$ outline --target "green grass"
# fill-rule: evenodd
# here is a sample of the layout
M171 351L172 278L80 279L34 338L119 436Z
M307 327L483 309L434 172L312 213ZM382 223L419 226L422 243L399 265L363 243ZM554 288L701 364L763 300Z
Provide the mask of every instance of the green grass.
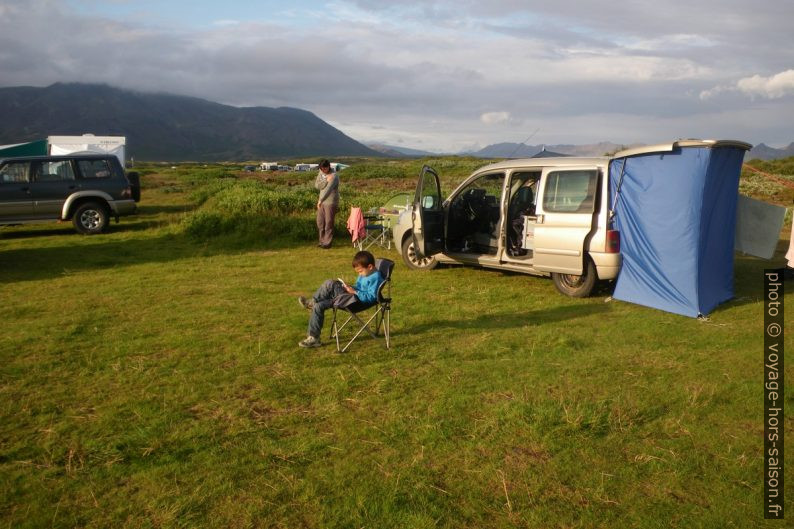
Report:
M407 271L394 250L380 252L398 261L393 284L393 349L366 337L341 356L330 346L307 351L295 346L305 334L308 314L294 301L328 277L353 276L340 212L337 246L325 253L315 247L312 215L300 198L310 176L274 175L248 183L240 173L217 167L152 168L145 168L142 211L98 237L79 237L67 224L6 228L0 231L0 319L0 524L5 527L525 527L533 528L658 527L783 527L782 523L762 520L762 269L782 264L783 240L774 262L736 257L736 298L700 321L608 299L609 290L579 301L559 295L547 279L470 268L443 267L428 273ZM362 175L342 185L349 202L371 203L414 184L406 161L401 174ZM235 222L220 231L190 231L199 214ZM298 197L275 215L267 212L288 196ZM794 391L786 386L789 431ZM230 204L243 205L244 213L221 214ZM451 172L468 170L447 159Z

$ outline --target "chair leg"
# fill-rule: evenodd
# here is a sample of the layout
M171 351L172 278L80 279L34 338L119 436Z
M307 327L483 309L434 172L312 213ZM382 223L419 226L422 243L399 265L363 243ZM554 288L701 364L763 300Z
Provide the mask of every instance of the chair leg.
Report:
M331 328L331 338L335 338L336 342L337 349L339 352L339 339L338 335L337 316L337 309L333 306L333 318Z
M384 310L383 319L387 322L383 326L383 335L386 339L386 349L390 349L391 347L389 340L391 336L391 328L389 327L391 324L391 310L392 309L388 308Z
M355 334L340 351L340 352L344 353L349 347L358 337L361 333L365 331L375 338L379 337L377 332L373 332L370 326L374 319L378 318L382 310L383 309L379 307L376 311L366 322L360 318L357 314L353 313L350 316L342 326L337 328L337 341L338 339L338 332L345 327L350 320L354 318L358 321L361 326Z

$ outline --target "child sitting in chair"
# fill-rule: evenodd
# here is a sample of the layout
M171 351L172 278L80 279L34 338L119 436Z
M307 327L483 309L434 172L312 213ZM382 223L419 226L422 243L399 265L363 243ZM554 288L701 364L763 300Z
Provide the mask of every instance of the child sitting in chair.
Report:
M358 275L357 281L353 287L346 284L339 279L327 280L321 285L310 299L300 296L298 300L301 306L312 311L309 321L307 337L297 345L304 348L317 347L321 345L320 336L324 320L324 311L333 307L345 307L357 301L364 303L372 303L376 301L378 288L382 280L380 273L376 270L374 257L369 251L360 251L354 255L352 263L353 268Z

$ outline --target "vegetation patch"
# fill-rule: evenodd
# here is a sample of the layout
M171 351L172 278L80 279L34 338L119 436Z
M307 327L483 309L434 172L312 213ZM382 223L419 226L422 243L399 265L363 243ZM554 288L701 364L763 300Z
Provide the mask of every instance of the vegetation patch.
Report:
M313 175L273 174L268 182L225 166L145 165L140 212L100 236L82 237L66 226L30 225L0 230L0 319L0 523L5 527L426 527L537 528L779 527L762 518L763 427L759 397L763 322L763 269L782 265L789 225L772 262L736 256L735 297L701 321L613 300L608 286L589 299L570 299L557 294L550 280L475 268L442 266L431 272L409 271L395 249L375 252L397 261L393 277L392 348L365 336L341 356L331 344L307 352L296 345L305 336L308 313L295 302L329 277L353 278L350 247L344 225L350 205L375 206L413 181L423 163L441 167L437 160L395 161L405 176L342 178L342 206L337 223L339 243L326 252L315 247ZM468 173L470 160L443 160L451 183ZM785 286L784 303L794 303L791 286ZM785 392L794 395L789 376Z

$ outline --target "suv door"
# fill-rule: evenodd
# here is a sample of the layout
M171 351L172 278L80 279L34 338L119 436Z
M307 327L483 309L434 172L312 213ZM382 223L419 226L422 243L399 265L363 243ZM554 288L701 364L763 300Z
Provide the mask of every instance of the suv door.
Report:
M582 167L544 168L536 208L536 220L532 226L534 230L534 254L533 267L539 270L567 274L581 275L583 271L585 240L593 229L594 216L600 172L597 167Z
M9 162L0 166L0 221L26 220L31 219L34 215L30 184L30 162L25 161Z
M415 194L412 212L412 234L416 251L424 256L431 256L444 250L444 210L442 206L440 184L438 176L434 170L427 166L423 166Z
M31 186L34 203L34 210L37 217L42 218L60 218L63 206L67 198L79 188L79 184L76 180L73 166L71 160L50 160L34 161L31 166L32 172L32 181Z

